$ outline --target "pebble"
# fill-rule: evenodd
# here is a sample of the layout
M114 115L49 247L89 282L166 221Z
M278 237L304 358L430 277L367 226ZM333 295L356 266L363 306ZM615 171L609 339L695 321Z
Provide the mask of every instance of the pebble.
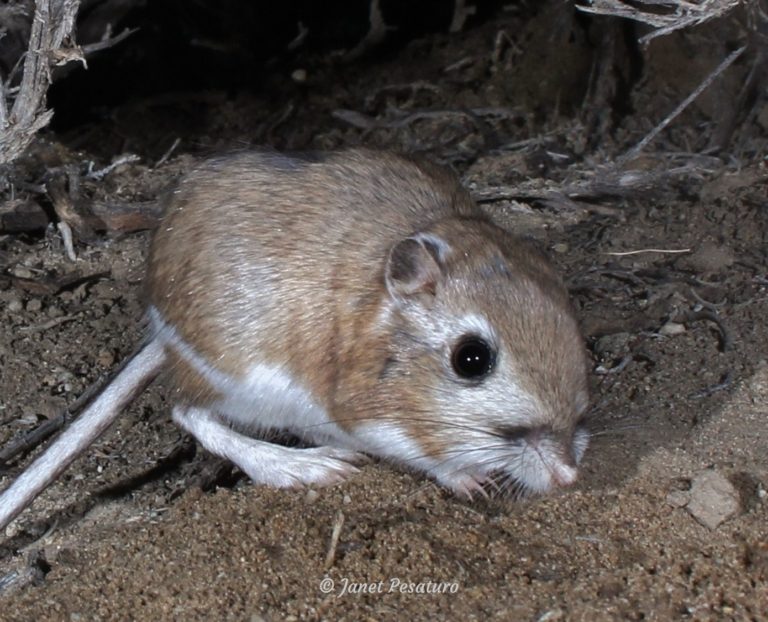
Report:
M677 490L679 491L672 491L667 495L666 500L667 504L671 506L676 508L680 508L684 507L689 503L690 499L690 494L687 492Z
M672 336L684 333L686 332L686 327L682 324L670 321L667 321L659 330L659 334L667 336Z
M313 489L309 489L306 494L305 499L306 503L313 504L319 498L320 494L317 490Z
M106 349L99 350L97 357L97 362L101 367L106 368L110 368L114 364L115 360L115 356L111 351Z
M100 300L113 301L121 297L122 294L112 281L100 281L93 286L91 293Z
M303 83L307 81L308 75L306 69L295 69L291 74L291 78L294 82L299 83Z
M617 333L605 335L599 338L595 346L595 352L599 354L621 354L629 350L629 343L632 337L629 333L621 332L623 333Z
M690 499L686 507L687 511L701 524L713 530L727 520L738 514L741 510L740 496L737 489L723 474L716 470L710 469L701 473L694 478L690 491Z
M32 312L39 312L42 308L42 300L35 298L27 301L26 310Z
M28 279L32 279L34 275L32 271L25 267L20 265L13 268L12 274L18 278Z
M558 608L547 611L538 618L537 622L553 622L560 621L565 619L565 614L563 610Z

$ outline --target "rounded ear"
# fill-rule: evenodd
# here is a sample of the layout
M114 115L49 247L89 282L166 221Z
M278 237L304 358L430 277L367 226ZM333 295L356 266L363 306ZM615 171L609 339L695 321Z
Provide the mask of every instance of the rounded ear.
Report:
M418 294L435 294L437 284L442 276L444 265L444 258L450 249L445 241L435 236L427 234L418 234L399 241L391 250L387 262L385 272L385 279L388 291L393 298L400 299Z

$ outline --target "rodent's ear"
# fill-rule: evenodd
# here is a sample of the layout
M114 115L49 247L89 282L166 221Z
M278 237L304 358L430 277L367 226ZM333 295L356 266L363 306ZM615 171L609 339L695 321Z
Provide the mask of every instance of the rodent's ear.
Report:
M442 275L444 260L449 248L446 242L436 236L428 234L418 234L400 241L392 248L386 265L385 276L386 284L389 292L395 299L424 293L434 295L436 290L436 286Z

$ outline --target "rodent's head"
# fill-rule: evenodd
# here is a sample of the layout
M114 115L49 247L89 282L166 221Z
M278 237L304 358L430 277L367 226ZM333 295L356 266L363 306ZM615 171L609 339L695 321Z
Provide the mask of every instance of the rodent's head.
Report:
M518 496L572 484L589 439L582 421L588 405L586 352L566 291L550 262L531 245L483 220L447 220L397 243L391 250L384 272L387 299L381 319L393 331L387 359L378 376L388 395L399 401L388 408L397 424L379 421L379 451L426 471L447 487L465 495L496 489Z

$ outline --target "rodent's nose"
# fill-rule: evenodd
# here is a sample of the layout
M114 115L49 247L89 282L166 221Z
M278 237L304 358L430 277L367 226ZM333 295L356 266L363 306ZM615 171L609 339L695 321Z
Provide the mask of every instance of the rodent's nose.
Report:
M506 441L510 443L523 443L538 455L539 467L549 475L547 487L567 487L573 485L578 477L578 470L572 453L568 448L572 441L570 436L561 433L557 434L548 426L499 426L496 431Z
M550 471L555 484L560 487L564 487L571 486L576 480L578 476L578 471L576 468L560 462L550 465Z

